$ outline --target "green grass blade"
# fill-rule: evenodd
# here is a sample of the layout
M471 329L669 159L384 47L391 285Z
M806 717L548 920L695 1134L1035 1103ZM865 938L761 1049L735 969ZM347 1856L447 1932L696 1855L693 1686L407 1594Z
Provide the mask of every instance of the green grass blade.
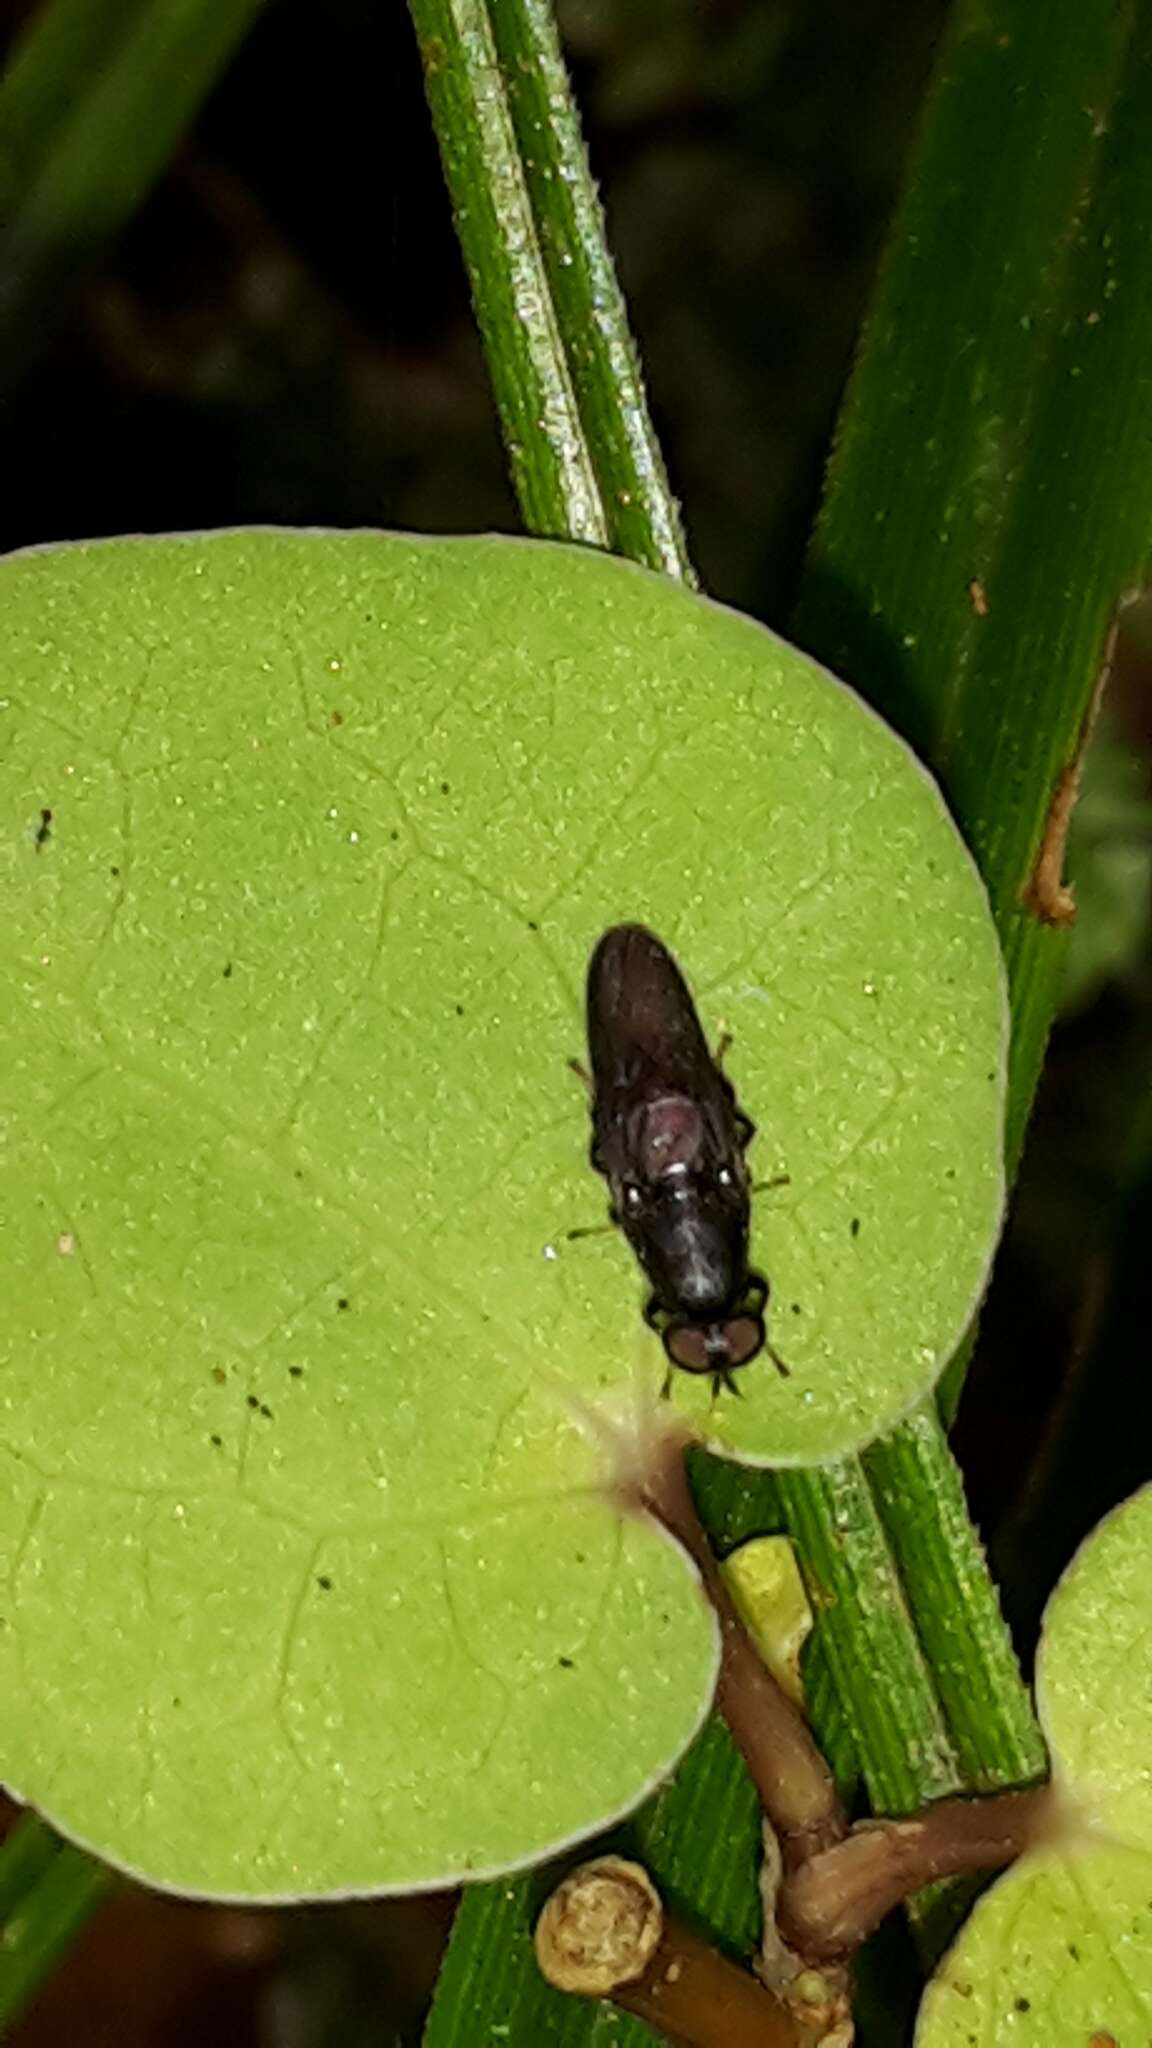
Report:
M9 378L25 359L66 283L130 217L139 205L254 18L264 0L103 0L52 0L35 18L0 84L0 334L0 367Z
M29 1812L19 1819L0 1849L0 2030L18 2016L115 1883L112 1873L79 1850L62 1843L43 1822Z
M1003 0L994 8L961 6L943 55L917 164L890 248L847 405L799 609L802 640L866 691L937 769L985 875L1008 961L1014 1026L1007 1149L1016 1163L1051 1018L1065 939L1021 902L1061 770L1076 755L1116 600L1143 572L1152 538L1152 257L1145 226L1152 201L1152 9L1087 10ZM966 1780L977 1787L1019 1781L1041 1770L1044 1755L938 1423L922 1412L867 1455L867 1469Z
M39 10L12 52L0 88L0 218L9 218L71 111L76 77L89 76L103 63L131 29L140 11L141 0L59 0Z
M1001 0L996 9L962 5L953 21L913 178L895 231L853 381L800 605L800 637L852 679L908 733L938 772L985 874L1008 961L1014 1024L1008 1150L1017 1159L1052 1011L1065 938L1021 903L1061 768L1075 757L1116 600L1143 573L1152 537L1152 251L1145 227L1152 201L1152 10L1146 5L1094 11ZM867 1465L966 1772L979 1785L1033 1776L1042 1755L935 1419L923 1414L869 1453Z
M1152 205L1150 9L1144 0L1103 8L1022 0L970 1L955 10L912 179L893 234L844 413L798 611L800 641L859 686L935 769L988 882L1010 972L1014 1024L1008 1150L1016 1162L1050 1023L1065 939L1021 904L1061 768L1075 756L1117 598L1143 575L1152 542Z

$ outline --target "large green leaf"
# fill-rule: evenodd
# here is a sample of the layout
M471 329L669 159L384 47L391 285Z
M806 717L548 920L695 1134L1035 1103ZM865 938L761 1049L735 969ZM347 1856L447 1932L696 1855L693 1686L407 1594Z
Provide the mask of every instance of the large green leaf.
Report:
M759 1360L734 1400L678 1376L675 1395L713 1442L755 1463L814 1460L868 1439L930 1384L979 1295L999 1216L1003 1004L999 962L980 886L931 782L854 695L758 627L645 573L582 550L511 541L256 533L99 544L9 558L0 568L10 637L2 740L10 1013L0 1083L6 1330L4 1455L9 1475L3 1753L12 1782L71 1833L152 1880L194 1890L273 1896L431 1883L528 1859L637 1802L699 1725L714 1673L714 1635L677 1551L602 1503L604 1444L652 1415L665 1361L639 1317L640 1279L620 1237L568 1240L605 1202L586 1164L587 1106L564 1061L580 1049L582 964L600 928L625 915L648 919L680 953L710 1025L733 1029L732 1076L758 1124L755 1170L790 1179L758 1203L757 1253L770 1268L788 1380Z

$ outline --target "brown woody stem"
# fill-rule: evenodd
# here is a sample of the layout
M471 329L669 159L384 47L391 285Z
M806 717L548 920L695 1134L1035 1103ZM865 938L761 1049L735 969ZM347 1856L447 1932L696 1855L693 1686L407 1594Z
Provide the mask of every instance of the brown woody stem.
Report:
M565 1878L546 1903L536 1927L536 1952L543 1976L558 1988L578 1995L605 1997L650 2025L677 2048L811 2048L828 2039L827 2015L794 2010L701 1939L667 1915L650 1877L640 1866L606 1856L579 1867Z
M928 1807L914 1818L861 1823L849 1836L788 1875L780 1892L777 1917L783 1937L809 1959L831 1961L848 1956L897 1903L939 1878L1001 1868L1041 1841L1055 1836L1064 1824L1051 1786L1043 1786L981 1798L952 1798Z
M742 1755L765 1812L778 1837L786 1874L843 1839L846 1821L831 1772L804 1719L764 1665L737 1612L695 1510L686 1476L682 1444L671 1437L662 1441L643 1478L643 1503L691 1555L720 1624L721 1666L717 1690L718 1707Z

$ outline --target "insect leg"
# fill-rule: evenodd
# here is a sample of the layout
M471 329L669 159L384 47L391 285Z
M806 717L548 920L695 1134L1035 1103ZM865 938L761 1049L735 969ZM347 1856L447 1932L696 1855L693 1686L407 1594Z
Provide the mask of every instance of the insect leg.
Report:
M714 1369L712 1376L712 1399L713 1405L722 1390L743 1398L742 1390L734 1378L731 1370L727 1365Z
M596 1226L581 1226L568 1229L564 1234L565 1240L571 1242L608 1233L616 1227L616 1220L614 1216L610 1216L609 1221Z

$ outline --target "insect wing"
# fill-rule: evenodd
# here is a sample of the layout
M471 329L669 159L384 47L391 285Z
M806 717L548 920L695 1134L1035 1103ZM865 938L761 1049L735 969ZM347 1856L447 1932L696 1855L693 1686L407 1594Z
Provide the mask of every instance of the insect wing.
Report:
M596 946L589 965L587 988L587 1023L589 1050L596 1093L614 1094L619 1089L644 1093L650 1085L659 1085L660 1092L698 1094L715 1070L688 987L673 957L655 935L642 925L619 925L606 931Z

